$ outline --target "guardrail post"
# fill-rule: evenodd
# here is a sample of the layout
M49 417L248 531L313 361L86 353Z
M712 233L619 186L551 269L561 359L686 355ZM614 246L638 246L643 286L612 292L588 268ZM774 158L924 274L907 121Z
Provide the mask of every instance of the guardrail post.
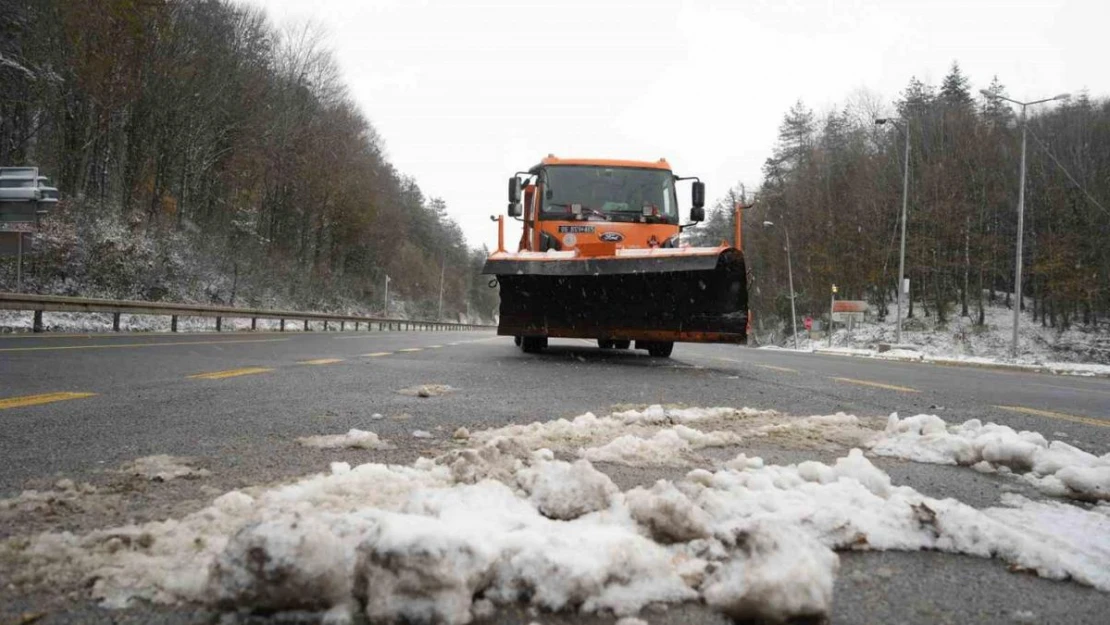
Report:
M360 322L356 321L355 324L355 331L357 332L359 330Z
M285 319L280 319L279 324L279 331L284 332L285 330Z
M340 325L340 330L342 333L345 329L345 321L341 320Z
M252 317L251 322L251 331L255 331L257 327L257 318Z
M222 317L218 316L216 318L216 332L221 332L222 330Z
M309 320L305 319L304 321L303 328L304 326L304 331L309 331Z
M35 310L33 316L33 333L41 333L43 330L42 314L43 310Z
M120 331L120 314L120 312L113 313L113 331L118 332Z
M178 315L171 315L171 332L178 332Z

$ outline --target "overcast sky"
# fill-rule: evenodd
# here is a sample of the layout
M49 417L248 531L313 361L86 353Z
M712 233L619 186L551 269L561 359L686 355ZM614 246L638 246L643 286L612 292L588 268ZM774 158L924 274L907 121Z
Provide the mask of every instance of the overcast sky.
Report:
M496 245L495 228L487 216L504 213L506 179L515 171L527 169L545 155L648 159L667 158L680 175L699 175L707 184L710 201L740 181L755 188L785 112L799 98L820 113L838 106L865 89L889 105L913 76L937 85L955 59L978 91L997 73L1012 98L1031 99L1087 89L1095 97L1110 93L1109 1L853 0L635 1L572 0L481 2L430 0L246 0L266 7L276 25L313 20L324 26L351 93L384 139L390 160L402 171L414 176L426 194L443 198L472 245Z

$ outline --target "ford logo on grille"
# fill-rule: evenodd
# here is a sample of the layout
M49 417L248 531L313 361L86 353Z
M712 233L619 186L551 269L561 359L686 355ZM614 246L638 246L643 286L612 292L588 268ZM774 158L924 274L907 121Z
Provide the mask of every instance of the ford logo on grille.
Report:
M623 235L618 232L605 232L599 235L600 240L608 242L619 242L623 240Z

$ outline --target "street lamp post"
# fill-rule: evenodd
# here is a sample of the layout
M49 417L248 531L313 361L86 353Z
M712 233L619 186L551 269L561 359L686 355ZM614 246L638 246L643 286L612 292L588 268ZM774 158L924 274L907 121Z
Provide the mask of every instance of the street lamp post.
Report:
M1022 276L1024 199L1026 168L1026 108L1032 105L1069 98L1069 94L1061 94L1054 97L1028 102L1022 102L981 89L982 94L987 97L1000 99L1021 106L1021 112L1020 122L1022 129L1022 141L1021 148L1019 192L1015 263L1014 294L1012 341L1011 356L1017 359L1021 308L1023 299L1022 294Z
M385 317L388 317L389 313L389 307L388 309L389 299L389 283L391 279L388 275L385 275L385 279L384 282L385 286L384 291L384 303L383 308Z
M878 126L889 122L896 127L903 133L905 141L904 156L904 166L901 223L901 231L899 269L899 275L897 287L896 343L902 343L902 304L905 291L905 272L904 268L905 256L909 166L910 142L908 127L898 123L894 118L881 118L874 121Z
M792 329L794 346L796 351L798 350L798 338L796 324L795 294L793 285L792 272L791 251L788 228L784 225L788 266L788 276L790 293ZM763 221L763 227L773 227L774 223L770 221Z

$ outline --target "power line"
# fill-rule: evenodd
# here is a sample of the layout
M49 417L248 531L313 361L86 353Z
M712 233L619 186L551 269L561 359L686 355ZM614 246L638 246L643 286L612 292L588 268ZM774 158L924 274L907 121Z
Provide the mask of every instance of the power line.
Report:
M1106 214L1110 216L1110 210L1108 210L1092 196L1088 190L1075 179L1067 169L1048 148L1042 140L1034 133L1032 129L1027 127L1028 133L1032 135L1042 149L1065 174L1071 182L1083 192L1090 201Z

